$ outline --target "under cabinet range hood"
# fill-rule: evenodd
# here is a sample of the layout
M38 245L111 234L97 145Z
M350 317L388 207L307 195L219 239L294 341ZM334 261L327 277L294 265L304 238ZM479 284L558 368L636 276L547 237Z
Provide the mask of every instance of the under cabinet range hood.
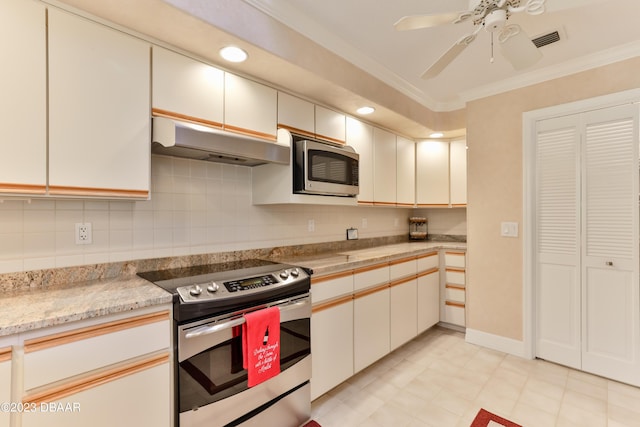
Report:
M152 130L152 153L207 161L249 166L255 166L269 163L273 163L286 165L290 163L290 147L247 136L189 123L161 117L153 117Z

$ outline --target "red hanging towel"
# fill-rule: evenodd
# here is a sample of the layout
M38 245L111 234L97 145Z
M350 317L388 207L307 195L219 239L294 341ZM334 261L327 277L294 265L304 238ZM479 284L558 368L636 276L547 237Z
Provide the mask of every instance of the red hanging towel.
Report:
M280 373L280 311L278 307L269 308L245 314L245 322L242 326L243 342L243 366L248 372L248 387L252 387Z

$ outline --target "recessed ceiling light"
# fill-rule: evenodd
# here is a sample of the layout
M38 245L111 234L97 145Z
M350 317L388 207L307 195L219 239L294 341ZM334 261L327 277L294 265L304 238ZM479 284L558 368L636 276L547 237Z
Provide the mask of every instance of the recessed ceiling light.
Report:
M247 52L237 47L233 46L228 46L220 49L220 55L226 60L232 62L242 62L246 60L248 56Z
M365 115L373 113L375 110L375 108L369 106L365 106L357 109L357 113L363 115Z
M429 135L431 136L429 137L434 138L440 138L444 136L445 135L441 132L435 132Z

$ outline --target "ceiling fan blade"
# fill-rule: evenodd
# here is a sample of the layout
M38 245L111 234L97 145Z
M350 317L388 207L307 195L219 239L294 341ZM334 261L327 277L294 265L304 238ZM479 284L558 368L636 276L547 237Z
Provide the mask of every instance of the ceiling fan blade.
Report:
M500 44L502 54L512 65L514 69L519 70L527 68L533 65L542 58L542 54L529 37L518 25L510 25L503 28L498 37Z
M428 28L440 25L454 23L463 15L468 12L452 12L450 13L440 14L418 15L406 16L399 19L394 25L395 29L399 31L413 30L415 29Z
M422 74L421 79L427 79L432 78L436 76L448 66L469 44L475 40L477 31L460 39L452 46L434 63Z

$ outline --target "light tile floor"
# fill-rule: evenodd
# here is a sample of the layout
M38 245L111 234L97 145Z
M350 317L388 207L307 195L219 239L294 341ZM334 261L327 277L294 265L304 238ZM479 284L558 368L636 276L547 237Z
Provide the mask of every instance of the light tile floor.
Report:
M640 388L630 386L540 360L528 360L466 343L462 333L438 327L426 332L314 401L312 405L312 417L324 427L372 426L377 427L469 427L478 410L482 408L527 427L640 427Z

